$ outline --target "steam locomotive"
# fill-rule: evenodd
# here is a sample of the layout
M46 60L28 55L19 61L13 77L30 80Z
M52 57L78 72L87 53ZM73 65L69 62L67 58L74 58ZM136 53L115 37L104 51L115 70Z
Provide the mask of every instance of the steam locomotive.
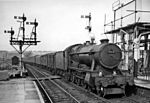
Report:
M88 89L88 90L96 92L98 95L103 96L111 94L126 94L127 87L134 86L134 81L132 76L130 75L124 75L120 69L118 67L122 58L122 53L121 49L115 44L111 43L110 44L108 39L102 39L100 45L96 45L95 43L91 43L88 41L84 44L78 44L72 45L67 48L63 51L53 52L55 53L50 53L39 56L35 56L28 58L24 58L24 63L28 63L34 65L47 69L53 73L54 74L60 75L67 79L67 80L72 82L83 87L84 88Z

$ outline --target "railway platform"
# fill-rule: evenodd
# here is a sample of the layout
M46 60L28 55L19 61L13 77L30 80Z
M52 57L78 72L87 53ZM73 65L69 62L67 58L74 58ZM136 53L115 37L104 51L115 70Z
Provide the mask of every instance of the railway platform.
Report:
M142 87L145 88L150 89L150 75L149 77L147 76L148 77L144 76L139 76L138 78L134 79L136 86Z
M150 98L150 79L147 75L147 77L141 76L139 77L138 77L135 79L134 79L136 87L137 87L137 94L144 96L148 98Z
M44 103L44 101L38 88L35 82L27 79L25 78L21 78L19 79L11 79L8 81L0 81L0 103Z

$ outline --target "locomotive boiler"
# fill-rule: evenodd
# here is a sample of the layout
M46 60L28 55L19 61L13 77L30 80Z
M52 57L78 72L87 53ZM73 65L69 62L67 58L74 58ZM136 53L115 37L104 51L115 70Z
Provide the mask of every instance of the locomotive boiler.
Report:
M108 94L120 94L124 93L125 95L125 89L126 85L133 85L133 78L132 78L129 76L124 76L121 72L121 71L118 67L119 64L122 58L122 52L121 50L116 44L112 43L108 43L109 40L107 39L102 39L100 45L92 44L89 41L85 43L87 44L82 45L78 45L71 48L70 53L69 51L70 59L69 68L72 69L71 73L71 78L75 78L78 82L79 79L81 83L83 78L84 79L82 84L86 84L86 88L90 88L92 90L96 90L96 91L100 96L104 96Z
M118 66L118 65L120 62L122 57L122 53L120 48L116 45L112 43L108 43L108 39L103 39L102 41L101 39L101 44L99 45L90 45L90 43L91 42L87 41L86 45L82 45L77 48L75 48L77 49L71 52L72 57L72 61L73 60L80 63L81 64L86 64L87 66L91 66L92 64L93 59L95 63L95 65L100 65L105 68L109 69L113 69Z

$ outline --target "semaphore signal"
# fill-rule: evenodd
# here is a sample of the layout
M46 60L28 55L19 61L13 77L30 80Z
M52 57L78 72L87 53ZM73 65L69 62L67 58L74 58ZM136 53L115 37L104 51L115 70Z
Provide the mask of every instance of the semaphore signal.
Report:
M20 65L21 69L23 69L22 58L22 56L25 51L29 46L33 45L37 45L38 42L41 42L39 41L37 41L37 31L36 33L37 29L36 31L38 24L38 23L35 18L34 22L26 22L27 18L23 13L23 16L14 16L14 19L17 19L20 24L19 33L18 31L18 36L16 37L14 37L15 32L12 28L11 26L11 30L5 30L4 33L9 33L11 34L10 39L10 44L20 55ZM25 34L25 25L31 25L33 26L30 36L30 38L27 38ZM18 45L19 47L19 49L16 48L15 45ZM23 49L24 44L25 45L27 45L27 47ZM21 33L20 32L22 29L22 36ZM22 38L18 38L21 36L23 37Z

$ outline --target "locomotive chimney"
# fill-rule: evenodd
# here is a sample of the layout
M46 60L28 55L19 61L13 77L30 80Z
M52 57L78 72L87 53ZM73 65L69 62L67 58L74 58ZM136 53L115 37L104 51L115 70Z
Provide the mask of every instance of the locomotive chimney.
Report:
M86 43L86 45L90 45L90 41L86 41L85 45Z
M109 43L109 39L102 39L100 40L101 44L105 43Z

